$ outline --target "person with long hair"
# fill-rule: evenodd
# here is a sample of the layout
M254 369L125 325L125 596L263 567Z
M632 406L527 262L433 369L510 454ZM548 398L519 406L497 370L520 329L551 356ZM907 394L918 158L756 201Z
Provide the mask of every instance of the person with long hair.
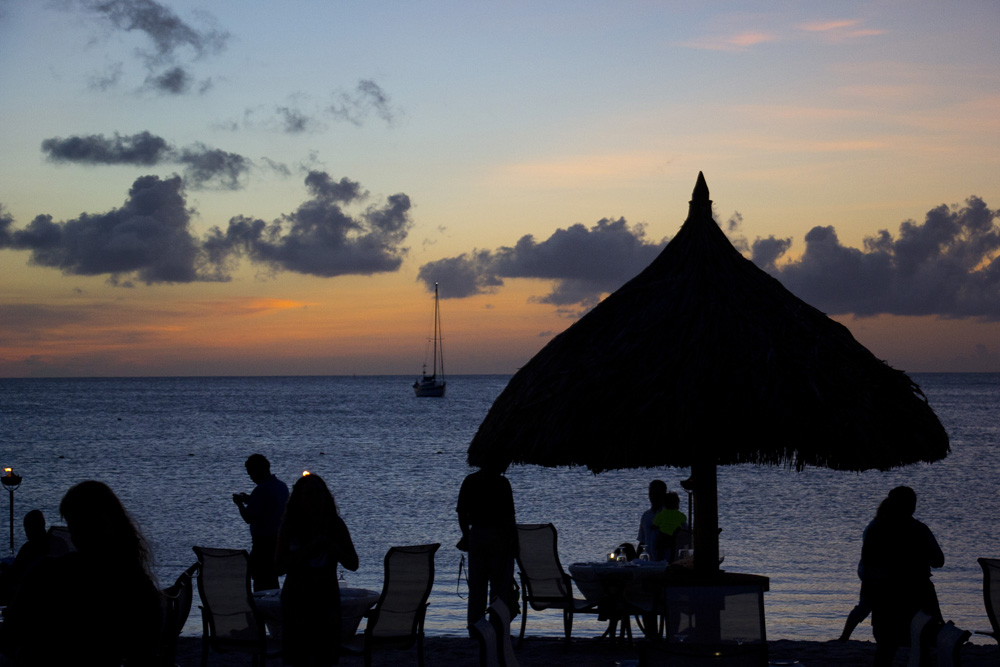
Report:
M306 474L295 483L287 503L278 536L276 560L278 571L286 575L281 591L282 625L282 654L285 664L299 666L315 666L336 664L339 660L341 616L337 568L339 564L352 571L358 570L359 560L347 526L340 516L333 496L323 479L316 474Z
M909 641L910 622L917 611L923 611L940 624L942 618L935 589L931 579L931 568L942 568L946 559L930 528L914 518L917 496L911 487L901 486L891 490L866 532L863 542L861 564L862 585L861 596L872 608L872 626L876 644L875 667L891 665L897 649Z
M160 596L150 569L151 552L145 539L113 491L105 483L90 480L74 485L61 500L60 512L68 527L76 551L57 557L44 557L29 570L5 613L2 645L6 657L15 665L85 664L98 665L139 665L152 663L157 652L162 622Z

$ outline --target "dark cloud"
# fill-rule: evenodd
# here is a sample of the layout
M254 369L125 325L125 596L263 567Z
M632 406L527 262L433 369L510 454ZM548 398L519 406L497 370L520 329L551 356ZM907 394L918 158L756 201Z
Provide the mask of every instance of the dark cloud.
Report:
M367 117L373 114L390 124L395 118L395 112L387 95L377 83L369 79L361 79L358 83L354 91L350 93L342 92L336 94L336 100L326 109L335 118L360 126Z
M352 274L367 275L398 270L407 251L402 245L412 224L409 215L411 204L408 196L402 193L390 196L383 205L372 205L355 215L347 213L342 206L363 201L367 196L359 184L346 178L335 181L324 172L311 171L304 181L312 197L295 211L269 223L244 216L237 216L230 221L226 232L214 227L204 244L209 256L217 261L235 254L269 266L275 270L289 271L325 277Z
M208 26L198 29L182 19L168 7L152 0L79 0L76 6L97 17L113 30L140 35L145 45L136 51L147 71L144 87L164 94L177 95L189 92L194 86L194 77L188 68L177 65L179 58L196 59L222 52L230 34L211 25L214 21L203 11L199 15ZM122 64L117 64L109 71L91 77L90 86L95 89L106 90L115 86L122 78ZM198 88L202 93L212 84L210 79L202 82Z
M435 281L448 286L447 297L458 298L495 291L508 278L529 278L553 280L555 284L549 294L535 299L540 302L561 306L579 305L590 306L602 296L616 289L650 263L663 247L664 242L653 243L646 240L644 226L640 224L630 227L624 218L613 220L604 218L588 229L582 223L558 230L540 244L530 235L523 236L513 247L503 247L494 251L478 250L455 257L434 261L420 267L418 277L431 290Z
M41 148L49 160L57 162L70 162L92 165L108 165L123 164L143 166L152 166L169 157L171 149L164 139L145 131L131 136L122 136L116 132L112 139L101 135L73 136L64 139L59 137L42 140Z
M245 186L247 176L252 166L252 162L243 156L218 149L213 149L198 143L192 146L176 151L175 160L185 166L184 174L185 182L195 189L214 189L237 190Z
M184 67L176 66L155 74L150 74L146 79L146 86L151 89L164 93L171 94L180 94L188 92L192 84L192 77Z
M411 225L409 196L399 193L350 215L343 206L364 203L369 196L359 183L346 178L336 181L323 172L311 171L304 181L311 197L293 212L269 223L242 215L232 218L225 233L215 226L200 240L193 235L190 225L192 212L186 205L181 177L142 176L134 182L123 207L99 215L83 214L72 220L57 223L48 215L39 215L23 229L14 230L12 217L0 206L0 249L28 251L34 265L57 268L70 275L108 275L110 283L130 287L134 281L150 284L225 280L242 257L276 271L287 271L326 277L352 274L365 275L398 270L407 251L403 245Z
M723 225L735 245L805 301L829 313L868 316L880 314L1000 319L1000 212L990 209L979 197L970 197L963 206L940 206L928 212L922 224L911 220L901 224L896 237L884 229L865 239L863 250L842 245L833 226L818 226L807 232L805 252L796 261L780 262L792 246L792 240L773 237L757 238L752 244L736 234L743 218L737 212ZM432 291L435 281L449 287L442 294L452 299L497 291L508 278L530 278L554 281L550 292L533 300L558 306L590 306L603 295L616 289L650 263L664 245L647 241L642 225L630 229L625 220L601 220L590 230L579 224L555 232L550 238L539 243L531 236L522 237L513 247L503 247L494 251L480 250L423 264L417 276Z
M42 150L51 161L64 163L68 162L86 165L121 165L154 166L160 164L179 164L184 166L185 185L192 189L210 189L237 190L245 186L253 162L244 156L209 147L200 143L181 149L174 148L164 139L146 131L130 136L122 136L116 133L112 139L101 135L76 136L46 139L41 143Z
M801 258L778 266L778 261L791 246L791 239L757 239L752 246L754 261L777 278L796 295L827 313L866 316L882 314L907 315L933 315L956 318L975 317L993 320L1000 319L1000 231L998 211L989 209L982 199L972 196L962 205L940 206L928 212L922 224L909 220L902 223L895 237L885 229L865 239L863 250L841 245L834 227L814 227L805 237L806 246Z
M89 276L107 274L113 282L121 284L135 279L148 283L183 283L206 279L199 271L199 243L189 230L190 214L186 207L180 177L163 180L155 176L144 176L135 181L123 206L106 213L94 215L85 213L73 220L55 223L50 215L39 215L24 229L11 232L0 238L0 247L29 251L32 264L61 269L65 274Z

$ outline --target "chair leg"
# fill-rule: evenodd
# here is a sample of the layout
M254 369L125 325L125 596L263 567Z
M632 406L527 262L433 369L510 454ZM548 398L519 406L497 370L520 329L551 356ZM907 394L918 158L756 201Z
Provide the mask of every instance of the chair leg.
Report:
M525 634L526 624L526 618L528 609L528 605L526 601L524 601L523 604L521 616L521 623L520 632L518 640L518 646L519 648L523 640Z
M422 632L417 635L416 645L418 662L418 667L424 667L424 661L423 638L423 634Z
M570 609L564 609L564 628L565 640L567 647L570 644L573 619L573 611Z
M371 667L372 663L372 651L371 642L366 641L364 647L364 663L365 667Z

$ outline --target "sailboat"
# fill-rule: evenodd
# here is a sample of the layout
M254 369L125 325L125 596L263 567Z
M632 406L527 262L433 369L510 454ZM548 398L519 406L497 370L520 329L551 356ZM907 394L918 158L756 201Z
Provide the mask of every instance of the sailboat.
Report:
M441 397L445 396L446 382L444 378L443 357L443 348L441 344L441 334L438 284L435 282L433 352L432 372L429 376L426 372L426 363L424 364L421 378L417 379L413 385L416 397ZM440 369L440 378L438 373Z

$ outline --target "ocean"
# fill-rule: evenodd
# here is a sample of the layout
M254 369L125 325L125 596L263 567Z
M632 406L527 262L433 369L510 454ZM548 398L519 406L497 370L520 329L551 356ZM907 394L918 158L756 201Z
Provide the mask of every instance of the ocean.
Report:
M154 548L156 576L165 587L195 560L192 546L250 548L249 533L230 497L253 488L242 464L251 452L269 457L274 472L290 485L306 470L322 475L330 486L359 553L361 569L344 573L347 585L380 590L384 555L389 546L440 542L426 631L432 635L465 635L465 583L458 580L460 558L455 503L461 481L468 472L465 449L508 376L452 376L445 399L414 398L411 376L348 377L0 379L0 466L11 466L24 480L14 494L16 547L24 542L21 520L27 510L41 508L50 524L61 523L57 506L70 485L86 479L104 480L118 494ZM779 467L731 466L719 469L720 545L725 552L724 569L770 576L770 591L765 594L767 633L770 639L825 640L837 637L860 591L856 571L863 531L888 489L905 483L918 493L917 516L934 531L946 555L946 565L933 575L944 617L967 629L987 629L978 557L1000 557L1000 457L998 453L1000 374L913 374L950 435L952 454L942 462L910 466L887 472L847 473L809 467L801 472ZM613 471L595 475L583 469L513 466L509 471L520 523L554 523L563 565L600 559L621 542L635 539L649 480L660 478L687 500L678 483L689 475L688 469ZM562 635L560 613L529 611L528 634ZM574 637L600 634L604 625L584 615L574 621ZM11 541L7 512L0 510L0 547L6 556ZM195 606L183 634L201 634L200 616ZM855 631L854 639L872 639L867 620ZM612 446L646 446L622 442Z

